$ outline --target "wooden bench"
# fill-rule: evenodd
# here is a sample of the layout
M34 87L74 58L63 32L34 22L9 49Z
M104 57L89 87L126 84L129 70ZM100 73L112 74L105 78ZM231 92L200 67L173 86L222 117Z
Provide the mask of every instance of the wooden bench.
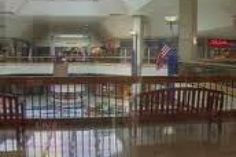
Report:
M17 125L22 123L23 122L24 114L23 104L18 102L18 98L17 97L10 94L0 94L0 123L3 124L12 124Z
M181 88L166 88L148 92L144 92L137 96L137 106L134 110L134 112L139 121L148 121L161 119L164 120L177 120L179 119L186 120L197 119L195 120L203 119L209 121L214 121L221 122L221 114L223 106L224 98L224 93L221 91L212 90L203 88L179 87Z

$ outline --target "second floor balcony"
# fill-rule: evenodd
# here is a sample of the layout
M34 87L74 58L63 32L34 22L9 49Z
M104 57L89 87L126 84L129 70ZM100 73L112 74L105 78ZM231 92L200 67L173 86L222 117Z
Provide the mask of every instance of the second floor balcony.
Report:
M110 75L131 76L132 62L131 56L126 56L122 55L120 56L86 56L83 60L81 57L69 56L63 58L59 58L55 56L35 56L30 58L28 57L6 57L1 59L0 66L0 75L54 75L57 65L62 65L67 74L65 75ZM234 75L236 68L234 62L220 62L205 60L199 60L197 61L191 61L185 64L191 73L195 75L215 75L213 76L222 75ZM168 72L167 65L159 69L156 68L155 57L146 56L143 60L142 67L142 76L167 76Z

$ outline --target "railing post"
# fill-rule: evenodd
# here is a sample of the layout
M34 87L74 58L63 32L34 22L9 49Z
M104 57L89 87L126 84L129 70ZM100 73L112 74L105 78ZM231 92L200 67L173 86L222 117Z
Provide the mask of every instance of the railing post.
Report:
M147 55L148 59L147 57L148 61L148 64L152 63L150 61L150 48L147 49L147 53L148 57Z

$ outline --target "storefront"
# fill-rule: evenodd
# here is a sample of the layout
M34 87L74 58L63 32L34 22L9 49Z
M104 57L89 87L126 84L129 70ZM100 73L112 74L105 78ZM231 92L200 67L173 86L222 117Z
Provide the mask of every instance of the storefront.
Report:
M91 41L90 36L89 36L85 34L56 34L58 35L54 35L53 38L51 48L51 55L54 55L58 57L67 57L67 59L71 61L82 60L84 59L88 52L88 48L90 47L91 43Z
M236 40L219 39L209 39L208 42L209 54L210 58L222 57L229 58L229 56L234 56L236 53Z
M2 60L7 57L8 58L13 58L18 57L22 59L29 57L31 54L32 56L32 45L27 41L19 39L13 38L0 38L0 60Z

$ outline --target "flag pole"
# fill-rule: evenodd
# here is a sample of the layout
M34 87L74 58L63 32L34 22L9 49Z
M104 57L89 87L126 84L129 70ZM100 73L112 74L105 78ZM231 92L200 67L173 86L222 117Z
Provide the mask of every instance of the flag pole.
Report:
M169 45L170 43L169 47L170 46L172 50L172 54L174 50L175 52L176 50L175 51L176 46L175 44L175 40L174 36L175 38L174 29L174 24L176 24L178 18L176 17L178 16L167 16L166 15L165 20L169 26L170 36ZM168 69L168 76L174 75L172 73L171 75L172 71L170 74L170 68L172 67L173 69L173 66L170 67L169 68L169 63L167 63ZM171 58L167 59L169 60ZM173 72L176 73L178 72ZM177 53L176 51L175 53ZM170 61L166 61L168 62Z

